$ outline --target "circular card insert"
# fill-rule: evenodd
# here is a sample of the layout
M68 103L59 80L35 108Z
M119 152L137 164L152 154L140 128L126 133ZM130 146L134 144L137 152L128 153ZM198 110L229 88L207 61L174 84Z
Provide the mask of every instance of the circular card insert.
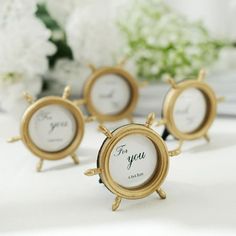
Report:
M190 133L195 131L200 128L204 121L207 113L207 102L204 94L198 89L193 88L189 88L189 89L184 90L179 96L176 101L174 107L173 116L175 124L178 130L184 133Z
M72 113L67 109L62 106L58 105L49 105L41 108L34 113L29 123L29 134L32 141L38 148L44 151L49 152L55 152L60 151L69 146L73 140L77 131L76 122L74 117Z
M137 134L133 134L125 137L117 143L111 153L109 163L109 168L110 174L113 180L118 184L123 187L128 188L134 188L139 187L144 184L148 182L153 176L157 168L158 162L158 154L155 146L152 141L148 138L142 135Z
M124 110L127 106L129 104L130 100L131 93L129 84L125 81L125 79L115 74L108 74L100 77L96 80L92 88L91 93L91 99L94 106L99 113L106 115L114 115L119 113Z

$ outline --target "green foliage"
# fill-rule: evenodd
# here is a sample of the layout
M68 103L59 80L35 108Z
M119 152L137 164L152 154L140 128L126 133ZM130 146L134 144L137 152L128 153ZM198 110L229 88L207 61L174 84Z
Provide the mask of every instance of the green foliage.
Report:
M205 68L209 66L218 58L220 50L229 44L226 42L212 38L204 26L201 22L190 22L183 16L176 13L161 0L137 0L131 8L119 22L119 26L127 41L127 47L124 52L135 61L138 72L139 79L158 80L170 75L176 79L191 78L197 75L198 71L203 67Z
M38 4L37 6L37 10L36 15L45 25L51 32L52 34L50 40L53 44L54 43L57 49L56 53L53 55L48 57L50 67L53 67L58 59L63 58L73 59L72 49L68 46L65 33L63 29L60 26L50 15L46 8L45 4Z

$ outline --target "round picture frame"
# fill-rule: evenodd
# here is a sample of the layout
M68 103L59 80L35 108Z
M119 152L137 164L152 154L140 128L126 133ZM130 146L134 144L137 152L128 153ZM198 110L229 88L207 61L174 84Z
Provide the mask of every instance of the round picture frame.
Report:
M122 68L122 64L112 67L107 67L95 68L95 66L91 65L90 66L92 73L87 80L84 86L83 93L83 98L75 101L76 105L85 105L88 111L91 115L96 117L96 118L100 123L107 122L113 122L118 121L123 119L127 119L131 122L133 122L133 113L136 107L138 101L139 95L139 85L144 86L141 84L139 84L129 72ZM109 114L109 112L104 112L100 110L110 104L103 104L95 105L94 101L99 101L99 90L96 97L92 97L96 88L99 89L99 85L97 86L98 82L105 83L104 79L105 76L115 76L116 78L116 82L120 79L119 84L113 86L113 90L117 89L118 87L122 88L127 92L125 93L127 96L128 90L130 94L128 96L130 100L126 101L125 98L120 102L123 104L119 104L120 101L117 100L112 102L121 109L114 113ZM113 97L114 93L111 89L111 91L104 91L107 95L100 94L100 97L104 96L104 101L109 102L111 101L111 97ZM116 99L121 96L116 96L115 100ZM114 80L115 78L112 78Z
M85 118L80 110L72 101L68 100L71 90L68 85L65 89L62 97L52 96L48 96L40 99L34 102L32 96L27 93L23 95L30 105L23 114L20 125L20 136L11 138L7 142L12 143L21 140L30 152L37 156L40 160L37 166L37 171L42 171L43 160L54 161L63 159L70 155L75 164L79 164L79 160L76 154L76 151L80 144L84 135L85 122L92 119L88 118ZM61 120L57 117L61 115Z
M171 78L168 79L168 83L172 86L166 95L163 105L162 114L162 118L157 124L158 126L165 125L165 128L162 137L165 141L170 134L175 138L182 142L186 140L194 140L203 137L209 142L208 132L215 119L217 112L217 104L224 99L222 98L217 98L214 91L208 84L203 81L205 78L205 70L200 70L197 80L184 80L177 83ZM177 122L178 120L175 116L179 115L176 111L177 101L180 108L181 106L181 98L183 102L185 100L189 100L189 103L187 107L183 103L182 108L182 113L179 118L179 121L182 117L182 121L186 123L181 126L186 130L188 130L187 123L186 121L189 120L190 130L188 131L184 131L179 128ZM195 99L199 99L198 101Z
M150 127L155 121L155 117L154 113L150 113L145 124L130 124L119 127L112 132L102 125L100 125L100 131L106 135L106 137L98 153L97 164L97 168L87 170L84 175L91 176L99 174L100 178L100 182L104 184L109 191L116 195L115 201L112 206L113 211L117 210L123 198L126 199L132 200L144 198L154 192L157 192L161 199L166 199L166 194L161 188L161 187L168 173L169 161L169 156L175 156L180 154L181 146L172 151L168 151L167 147L163 139ZM145 149L139 153L132 155L132 159L130 159L130 151L131 153L140 146L139 151L143 148ZM132 171L126 169L126 164L130 165L131 161L134 168ZM150 140L148 142L153 143L150 145L142 144L145 139ZM130 179L131 178L142 178L141 182L136 180ZM138 138L139 139L136 143L137 139L133 142L130 142L132 138ZM121 145L123 150L116 148L121 143L124 143ZM113 161L114 157L121 159L115 162ZM112 165L116 165L115 174ZM157 158L156 162L153 162L153 157ZM157 163L153 169L152 163ZM154 152L152 146L156 147ZM119 177L120 173L124 176ZM144 139L140 141L140 137ZM151 151L147 149L151 147ZM153 173L148 173L149 170ZM136 165L137 162L141 163ZM121 142L121 141L125 139L125 141ZM136 161L134 166L134 161Z

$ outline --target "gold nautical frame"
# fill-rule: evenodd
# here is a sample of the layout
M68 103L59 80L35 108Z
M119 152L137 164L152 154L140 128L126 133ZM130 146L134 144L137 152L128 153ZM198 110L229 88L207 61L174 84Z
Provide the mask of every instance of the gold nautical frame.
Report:
M143 198L155 192L159 195L161 199L166 199L166 193L162 190L161 186L167 176L169 163L169 156L175 156L181 154L181 145L176 149L172 151L168 151L166 144L163 140L151 127L155 120L155 114L151 112L148 116L145 124L129 124L121 127L111 132L107 128L102 125L99 126L101 132L105 134L107 138L105 140L102 145L98 154L97 168L93 169L90 169L85 172L85 175L90 176L99 174L100 178L100 183L103 183L112 193L116 195L115 200L112 206L113 211L117 210L123 198L132 200L139 199ZM111 176L109 164L111 156L112 151L117 143L126 137L134 134L138 134L149 139L153 143L155 147L156 152L156 156L158 159L158 163L152 176L149 180L139 186L130 188L122 186L115 181Z
M52 96L48 96L35 101L31 95L26 92L23 95L26 100L29 104L29 106L24 113L21 120L20 127L20 136L13 137L8 140L9 143L13 143L18 141L22 141L27 148L36 156L40 159L39 163L37 165L36 169L39 173L42 169L44 160L54 161L62 159L70 156L75 164L79 164L79 160L76 154L76 151L80 144L84 135L84 130L85 122L88 122L94 120L94 117L84 117L82 113L78 107L72 102L68 99L71 93L71 89L68 85L64 90L63 97ZM42 108L44 108L51 105L59 106L69 112L72 116L74 120L76 129L73 138L68 145L64 148L58 151L48 151L44 150L35 144L30 135L29 126L31 120L34 115L38 111Z
M133 113L136 107L138 101L139 95L139 87L142 87L146 85L146 82L138 83L132 75L127 71L123 67L126 60L122 60L117 66L111 67L105 67L97 68L93 65L88 65L91 69L92 73L89 77L85 84L83 91L83 98L75 101L76 105L85 105L89 113L93 116L95 116L97 120L101 123L108 122L113 122L118 121L124 119L128 119L132 124L133 120ZM107 114L103 113L97 109L92 100L92 91L93 87L97 81L107 75L114 75L118 76L126 82L129 87L130 93L129 101L125 108L115 114Z
M208 135L208 131L212 124L216 116L217 110L217 104L225 99L222 97L217 98L214 91L208 84L204 82L205 76L206 74L204 70L200 70L199 74L197 79L189 80L185 80L178 83L173 80L175 79L170 78L166 81L171 85L171 88L167 94L165 98L163 107L162 112L162 119L157 122L157 126L165 125L165 129L162 136L165 141L170 134L174 137L179 140L183 143L184 140L193 140L204 137L209 143L210 139ZM191 132L183 132L177 128L174 119L174 108L176 101L181 94L185 91L190 88L197 89L203 94L206 101L207 111L205 117L203 121L198 128Z

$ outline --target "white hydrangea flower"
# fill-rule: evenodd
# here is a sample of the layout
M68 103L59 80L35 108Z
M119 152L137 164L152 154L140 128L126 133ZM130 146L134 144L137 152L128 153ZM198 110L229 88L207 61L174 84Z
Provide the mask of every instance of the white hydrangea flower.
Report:
M17 20L25 18L33 16L32 15L32 13L36 11L36 7L35 0L20 0L22 1L14 0L0 0L0 7L1 5L0 12L0 22L1 27L8 25L17 21Z
M197 74L198 70L209 65L216 60L219 53L219 49L223 46L223 42L212 39L202 24L198 22L190 22L183 16L177 13L165 4L163 0L135 0L135 4L132 5L124 17L120 20L121 28L127 40L126 43L127 48L125 50L132 57L136 64L139 77L143 79L155 80L162 79L167 73L178 79L182 78L190 77Z
M42 86L42 81L41 77L35 75L34 79L27 79L23 78L22 80L18 80L11 84L5 84L5 86L4 87L0 87L0 109L11 114L12 116L18 120L20 120L20 119L28 105L28 104L23 98L23 92L27 91L31 91L29 93L35 97L41 92ZM15 76L17 76L16 73Z
M20 103L19 96L22 96L11 91L11 87L15 92L18 85L19 87L19 91L26 89L33 91L33 95L38 94L42 86L35 82L36 89L33 87L28 88L27 81L36 79L38 80L39 76L45 73L48 68L48 63L47 56L52 55L55 51L54 45L48 41L50 35L50 31L48 31L40 20L36 18L35 14L36 8L36 2L32 0L0 0L1 9L0 13L0 85L1 93L0 98L2 106L5 110L10 110L19 105L18 102ZM35 86L33 82L31 86Z
M92 0L66 0L58 2L58 0L38 0L38 2L43 3L46 5L47 9L52 17L54 19L63 27L65 26L68 19L70 15L71 15L75 8L79 7L77 6L81 6L84 4L88 4L88 2L94 1Z
M68 43L72 49L75 59L82 64L93 64L98 67L103 66L115 65L122 59L125 57L123 49L124 49L125 42L123 37L117 24L119 16L125 11L128 4L127 0L101 0L97 1L92 1L88 4L78 7L73 13L69 19L66 28ZM133 66L131 70L135 70Z
M56 63L55 67L51 70L49 72L46 76L49 80L53 82L52 85L53 87L49 89L53 92L58 89L60 94L63 90L65 86L70 85L72 89L72 95L77 96L77 97L82 95L84 84L85 81L91 73L91 69L87 66L82 65L76 61L71 60L67 59L61 59L56 62Z

